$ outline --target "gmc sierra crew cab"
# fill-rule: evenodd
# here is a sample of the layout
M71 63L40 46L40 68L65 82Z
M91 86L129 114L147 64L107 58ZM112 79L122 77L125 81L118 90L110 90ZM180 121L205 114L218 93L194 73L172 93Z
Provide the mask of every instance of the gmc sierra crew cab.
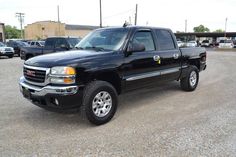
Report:
M63 111L80 109L81 113L93 124L100 125L105 123L112 119L116 111L118 102L118 95L125 92L143 87L154 86L166 81L180 81L181 88L186 91L194 91L198 84L200 71L205 70L206 66L206 52L205 48L178 48L175 36L170 29L149 27L133 26L126 27L104 28L96 30L89 34L76 46L78 50L66 52L61 52L34 57L24 62L23 75L20 79L19 84L23 96L39 107L54 111Z
M79 38L65 37L50 37L46 39L44 47L29 47L31 46L26 47L22 47L20 51L20 56L22 60L28 60L28 59L39 55L52 53L62 51L67 51L73 49L74 47L80 40Z

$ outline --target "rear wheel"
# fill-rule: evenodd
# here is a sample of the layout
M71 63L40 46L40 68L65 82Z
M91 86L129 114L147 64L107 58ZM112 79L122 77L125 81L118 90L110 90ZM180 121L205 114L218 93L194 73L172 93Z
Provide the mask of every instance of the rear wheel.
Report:
M118 100L117 93L115 89L110 83L103 81L93 81L87 85L84 91L83 102L81 108L82 115L86 117L90 122L96 125L100 125L106 123L111 120L115 113L117 108Z
M199 78L199 71L197 67L195 66L190 66L190 67L187 73L187 76L181 79L180 84L182 89L186 91L194 91L196 88L198 84Z

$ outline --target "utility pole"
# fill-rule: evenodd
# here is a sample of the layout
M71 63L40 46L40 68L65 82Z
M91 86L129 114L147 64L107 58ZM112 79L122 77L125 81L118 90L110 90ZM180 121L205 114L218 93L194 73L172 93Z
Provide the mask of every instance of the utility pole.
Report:
M185 33L187 33L187 18L185 21Z
M226 18L225 21L225 29L224 36L226 39L226 35L227 23L228 18Z
M102 4L101 0L99 0L100 12L100 28L102 28L102 5L101 2Z
M60 36L60 14L59 5L58 4L57 9L58 23L58 36Z
M16 13L16 17L17 17L20 23L21 33L21 39L24 39L23 33L23 29L24 15L26 14L22 13Z
M135 25L137 25L137 16L138 8L138 4L136 4L135 15Z
M132 25L131 16L129 16L129 24Z

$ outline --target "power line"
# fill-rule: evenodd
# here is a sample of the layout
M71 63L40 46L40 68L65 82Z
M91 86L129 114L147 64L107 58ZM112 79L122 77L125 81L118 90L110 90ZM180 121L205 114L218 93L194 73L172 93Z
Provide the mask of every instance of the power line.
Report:
M121 12L118 13L110 16L104 17L104 19L108 19L113 17L123 15L130 12L135 11L132 9L131 9Z
M21 38L23 39L24 38L23 35L23 29L24 15L26 14L22 13L16 13L16 17L17 17L20 23L21 33Z

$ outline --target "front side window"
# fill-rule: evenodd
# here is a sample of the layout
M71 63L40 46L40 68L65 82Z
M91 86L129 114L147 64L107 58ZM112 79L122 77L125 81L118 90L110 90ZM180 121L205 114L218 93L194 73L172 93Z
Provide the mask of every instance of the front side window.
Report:
M66 39L62 38L58 38L60 39L57 39L55 46L55 48L61 48L61 46L68 46L67 43Z
M68 39L68 43L69 43L71 48L74 48L76 44L78 44L80 40L78 39L80 38L68 38L67 41Z
M152 35L150 31L138 31L140 32L136 32L132 40L132 43L141 44L143 44L145 47L145 51L154 51L155 49L154 43Z
M156 30L157 42L158 42L159 50L171 50L175 49L175 45L171 34L168 30Z
M114 51L119 50L122 46L126 38L128 33L128 29L126 28L113 28L109 29L103 29L97 30L91 33L81 40L75 47L79 49L92 49L98 51Z

